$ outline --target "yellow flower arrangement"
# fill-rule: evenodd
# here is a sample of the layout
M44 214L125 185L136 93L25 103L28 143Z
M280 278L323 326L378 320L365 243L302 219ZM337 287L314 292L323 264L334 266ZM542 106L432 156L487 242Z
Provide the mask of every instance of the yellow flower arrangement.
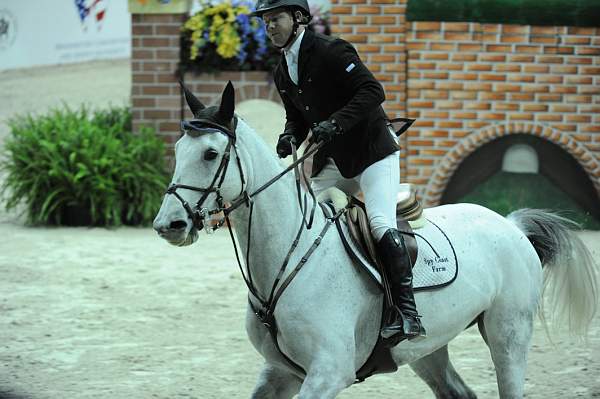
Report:
M216 41L218 45L217 48L217 53L224 58L231 58L235 56L238 52L241 44L240 37L231 25L227 24L222 27L220 36Z
M208 44L211 43L216 45L216 52L222 57L226 59L232 58L240 52L242 41L238 30L236 17L239 15L249 15L251 11L247 5L242 4L238 5L233 5L229 0L225 2L213 5L207 2L203 3L204 9L187 20L182 29L191 32L190 38L192 43L190 50L190 59L195 60L199 55L200 50Z

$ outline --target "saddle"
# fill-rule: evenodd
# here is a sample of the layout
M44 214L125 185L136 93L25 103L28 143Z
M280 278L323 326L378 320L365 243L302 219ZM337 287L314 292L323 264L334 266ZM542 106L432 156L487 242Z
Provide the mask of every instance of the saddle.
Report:
M400 191L396 208L397 222L397 226L398 230L404 233L405 242L408 249L411 262L411 266L414 266L418 253L418 249L416 241L412 234L412 229L421 227L426 222L422 216L423 212L422 206L416 197L416 192L411 184L403 184L404 188ZM366 212L365 205L356 198L352 198L347 206L349 209L345 216L345 221L348 229L354 242L365 257L374 265L379 265L376 249L376 245L371 232L368 219Z

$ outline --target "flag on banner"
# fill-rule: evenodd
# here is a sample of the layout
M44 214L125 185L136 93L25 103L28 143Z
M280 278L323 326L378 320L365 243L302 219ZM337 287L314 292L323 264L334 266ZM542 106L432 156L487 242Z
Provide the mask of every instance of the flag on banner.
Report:
M98 30L101 30L103 21L106 13L106 0L74 0L84 30L87 30L89 25L95 24Z

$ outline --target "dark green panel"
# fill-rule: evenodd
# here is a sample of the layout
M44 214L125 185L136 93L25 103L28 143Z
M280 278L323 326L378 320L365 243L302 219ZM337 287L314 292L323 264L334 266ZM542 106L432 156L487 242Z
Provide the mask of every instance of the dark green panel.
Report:
M479 185L472 191L456 201L479 204L495 211L504 216L513 211L523 208L531 208L544 209L560 213L580 224L583 228L593 230L600 230L600 220L596 219L590 212L585 210L563 191L552 183L548 178L540 174L498 172L486 181Z
M407 19L411 21L443 21L517 24L530 25L583 26L591 26L600 27L600 0L465 0L408 0Z

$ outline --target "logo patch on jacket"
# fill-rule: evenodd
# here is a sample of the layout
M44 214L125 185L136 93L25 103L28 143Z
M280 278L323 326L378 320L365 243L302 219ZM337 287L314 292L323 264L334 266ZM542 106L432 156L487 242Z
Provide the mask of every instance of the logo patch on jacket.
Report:
M350 63L346 68L346 72L348 72L352 71L355 67L356 65L354 63Z

